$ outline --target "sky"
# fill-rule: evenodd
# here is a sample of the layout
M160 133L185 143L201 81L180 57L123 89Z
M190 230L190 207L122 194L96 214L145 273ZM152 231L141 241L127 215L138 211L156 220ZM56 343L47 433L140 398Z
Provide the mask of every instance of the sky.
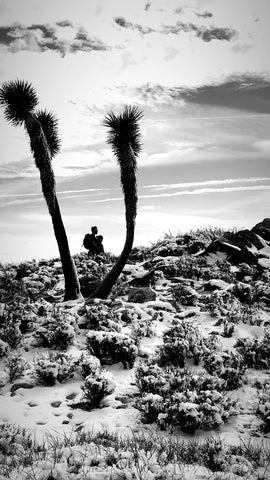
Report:
M120 254L125 238L124 202L120 183L119 168L110 146L106 143L107 133L102 121L107 111L120 112L124 105L137 105L143 110L144 116L140 122L143 148L138 160L138 208L134 246L149 245L169 232L175 234L203 226L220 226L224 228L250 228L269 215L270 187L270 57L269 0L46 0L0 0L0 84L17 79L29 81L37 92L40 107L52 111L58 119L61 150L52 162L57 184L57 194L72 254L82 251L82 237L95 224L104 238L105 250ZM0 109L0 261L5 263L59 256L50 217L41 190L39 175L31 155L27 136L23 128L8 125Z

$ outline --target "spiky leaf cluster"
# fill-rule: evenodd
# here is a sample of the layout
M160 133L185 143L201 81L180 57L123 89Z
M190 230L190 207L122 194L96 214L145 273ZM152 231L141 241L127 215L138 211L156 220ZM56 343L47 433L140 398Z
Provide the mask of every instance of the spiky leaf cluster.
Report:
M108 135L107 142L112 145L113 152L118 157L126 147L130 146L136 158L139 154L142 148L140 139L141 135L140 131L139 122L143 116L143 111L136 106L131 106L127 105L119 115L116 115L112 112L108 112L101 124L110 129Z
M14 81L5 82L2 86L0 90L0 105L5 108L4 115L7 121L11 123L16 126L21 125L25 122L26 118L33 112L36 107L38 103L38 98L36 93L34 89L31 84L25 81L16 80Z
M52 158L60 151L60 139L58 133L57 126L58 128L58 122L56 118L53 113L44 109L36 112L35 116L37 120L40 124L44 133L50 152Z

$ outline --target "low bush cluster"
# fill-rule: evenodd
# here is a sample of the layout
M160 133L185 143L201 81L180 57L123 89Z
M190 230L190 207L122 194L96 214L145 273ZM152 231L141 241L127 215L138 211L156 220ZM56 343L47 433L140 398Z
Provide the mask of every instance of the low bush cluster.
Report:
M58 309L53 312L44 318L41 326L36 329L35 335L37 338L40 346L49 347L47 348L65 349L72 344L75 338L75 330L77 322L77 318L75 314L66 313L59 309Z
M112 331L121 332L121 325L119 325L119 321L111 310L108 305L103 303L101 304L93 304L89 306L87 304L85 307L85 316L87 320L85 327L86 328L94 330Z
M258 395L259 403L257 408L257 412L258 414L261 418L263 422L262 428L267 434L270 430L270 385L269 383L265 383L260 391L258 391Z
M73 377L76 369L76 363L71 355L64 353L54 353L50 352L49 354L42 354L34 359L34 369L37 380L41 385L51 386L55 385L57 381L61 383Z
M205 428L217 428L222 424L232 415L237 413L235 407L236 402L220 391L224 384L223 380L203 372L196 374L189 371L183 371L178 368L171 367L164 370L157 365L149 363L141 366L136 369L136 383L141 393L141 397L135 406L143 413L143 421L148 423L157 422L161 429L169 426L180 427L186 432L193 433L198 429Z
M30 365L23 357L21 353L16 353L18 354L9 354L6 359L5 362L5 369L7 372L9 376L9 380L11 383L18 379L22 377L26 370L29 369Z
M87 348L90 354L99 358L103 364L105 363L109 364L112 363L123 362L125 368L127 367L132 368L134 364L138 351L138 349L133 339L123 333L98 331L90 331L87 335Z
M193 358L195 364L198 364L204 353L210 349L215 349L218 343L215 336L206 338L202 337L197 325L192 321L185 319L179 320L163 334L163 345L161 345L157 351L158 360L157 360L160 365L176 365L180 367L184 367L188 358Z
M260 340L257 338L239 338L234 346L237 350L243 357L245 363L247 367L261 369L266 369L270 367L270 330L266 328L264 335Z
M219 378L224 380L224 388L227 390L231 390L235 389L239 387L243 384L243 379L247 368L245 364L244 359L240 353L233 351L217 351L215 352L207 352L204 356L204 366L208 373L212 375L217 375Z
M103 370L99 367L94 373L87 376L82 387L83 393L83 400L87 409L97 408L100 404L101 400L108 395L112 393L115 389L115 384L113 380L113 376L110 372Z

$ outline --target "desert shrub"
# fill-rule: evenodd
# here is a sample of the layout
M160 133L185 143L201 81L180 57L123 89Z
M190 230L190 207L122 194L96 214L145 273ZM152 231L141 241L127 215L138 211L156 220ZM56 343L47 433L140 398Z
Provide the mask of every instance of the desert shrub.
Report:
M240 387L243 383L243 378L246 371L246 366L243 359L242 355L237 352L231 351L218 351L216 352L209 352L204 355L204 366L208 373L212 375L217 375L219 378L224 380L224 386L227 390L231 390Z
M263 422L262 428L267 434L270 430L270 385L269 383L265 383L262 388L258 392L258 397L259 401L257 409L257 413L261 418Z
M97 357L101 360L101 363L112 363L123 362L125 369L128 365L131 369L134 364L138 350L133 340L127 335L121 333L115 332L91 331L87 335L87 348L89 353Z
M152 316L148 318L136 318L133 322L131 328L131 338L133 338L136 345L139 346L140 342L143 337L153 337L155 333L156 328L156 324L154 320L153 322Z
M184 367L187 359L193 357L195 364L198 364L204 352L211 348L215 348L217 344L217 341L215 337L203 338L199 330L198 326L191 321L186 319L178 320L176 324L163 333L163 344L157 349L158 361L159 365L167 365L171 364L181 366L179 367Z
M9 347L8 343L4 341L0 338L0 358L5 357L3 356L7 355L8 351L9 351Z
M86 320L85 328L93 330L113 331L120 332L121 330L121 326L118 319L116 318L114 314L107 305L103 304L94 304L90 305L85 305L85 314Z
M98 407L102 399L113 392L115 388L115 383L114 385L112 374L109 372L98 369L94 375L90 375L85 378L84 385L81 387L83 391L83 400L89 409Z
M83 351L78 360L77 361L77 369L81 375L84 379L89 376L89 375L94 376L101 368L100 360L96 357L90 354L86 351Z
M39 356L34 359L34 366L35 372L38 382L44 385L50 386L55 385L56 381L61 383L67 380L73 376L76 368L76 364L71 355L64 353L54 353L50 352L48 355L44 354Z
M170 290L172 293L173 297L176 302L180 302L182 305L189 306L196 306L198 299L198 294L192 287L180 284L176 284L171 286Z
M266 369L270 367L270 330L266 328L264 335L260 340L257 338L239 338L234 346L237 350L243 357L245 363L247 367L261 369Z
M41 326L36 329L35 335L40 343L41 346L52 348L61 349L66 349L69 345L73 344L75 337L75 329L77 321L77 316L69 313L65 313L65 312L58 309L48 316L44 318L43 322Z
M241 304L234 296L231 292L223 290L216 290L203 298L205 309L209 312L212 317L222 316L226 316L232 323L237 323L241 320L242 316L242 308Z
M12 383L13 382L19 378L21 378L27 369L29 369L30 365L23 357L21 353L16 353L18 354L9 354L6 359L4 365L5 365L5 369L8 373L9 377L9 381Z
M226 318L223 321L223 334L222 332L223 337L228 338L232 337L233 334L235 329L235 324Z
M129 292L130 287L127 281L127 279L126 275L122 274L113 287L110 293L110 299L114 299L127 295Z
M197 279L201 278L202 273L201 272L201 268L205 263L204 258L194 257L185 254L181 256L181 260L177 263L177 270L176 275L181 276L185 278L192 279Z
M2 309L0 313L0 340L8 344L10 348L15 349L21 344L23 336L20 330L20 326L21 322L19 318L14 314L11 307L5 304L5 308Z
M239 301L243 303L252 304L256 299L255 291L253 287L249 284L238 281L234 284L232 292Z
M222 385L223 381L206 373L194 374L188 371L183 371L174 368L170 368L163 371L160 367L156 366L149 367L145 370L141 365L136 372L136 382L142 394L140 399L137 401L136 406L142 413L144 422L149 423L156 422L162 428L166 428L169 426L181 427L186 432L192 433L201 428L205 429L218 427L224 423L230 416L236 414L235 406L236 402L227 396L222 392L218 391ZM146 393L142 393L143 388Z

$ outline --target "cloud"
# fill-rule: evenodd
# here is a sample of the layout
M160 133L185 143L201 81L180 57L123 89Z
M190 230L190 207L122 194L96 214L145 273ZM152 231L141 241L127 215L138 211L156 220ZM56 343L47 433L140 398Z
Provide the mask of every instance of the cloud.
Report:
M209 18L213 17L213 14L210 12L206 11L202 13L196 13L197 17L202 18Z
M138 30L139 32L143 34L147 34L151 33L156 32L156 30L150 27L147 27L136 23L136 24L129 22L123 17L115 17L114 19L115 23L121 27L128 29L134 30Z
M255 112L259 113L270 114L270 104L269 100L270 94L270 81L264 77L250 74L244 74L242 75L235 75L230 77L222 83L204 85L196 89L191 89L184 91L179 91L179 95L188 102L218 106Z
M217 185L223 186L237 184L243 184L263 182L270 182L270 177L255 177L251 178L243 178L223 179L209 180L197 182L189 182L170 184L160 184L146 185L142 188L147 188L156 189L160 191L165 189L184 188L199 186L204 186L202 187L209 186ZM269 187L270 189L270 184Z
M263 76L246 73L241 75L232 75L219 82L206 84L199 87L192 88L178 87L168 87L157 84L152 84L148 83L133 89L134 96L146 105L152 108L162 105L179 106L183 107L187 104L193 104L224 107L236 110L249 111L255 114L270 114L270 80ZM132 93L130 88L130 95Z
M57 51L63 56L69 53L74 53L78 51L92 51L109 50L112 48L105 44L99 39L95 37L90 37L85 29L80 26L76 26L68 20L65 20L50 24L34 24L27 26L18 23L8 26L0 26L0 46L10 52L15 53L22 50L34 51L34 52Z
M184 190L172 193L162 193L143 195L138 195L138 199L162 198L167 197L174 197L192 195L200 195L212 193L228 193L244 191L255 191L268 190L269 192L270 186L268 185L254 185L250 186L249 185L245 186L220 187L212 188L201 188L190 190ZM122 201L124 197L112 197L108 198L88 201L87 203L108 203L116 201Z
M174 25L165 25L163 29L162 33L171 34L178 34L182 32L195 32L197 37L201 38L204 42L209 42L213 40L224 40L229 41L238 35L237 34L236 30L230 28L222 27L213 27L215 26L208 27L202 26L198 26L193 23L184 23L179 21Z
M182 32L188 33L195 32L197 37L201 38L204 42L209 42L213 40L225 40L229 41L233 39L237 34L236 30L230 28L222 27L217 27L213 26L209 27L195 25L194 23L185 23L178 20L175 25L163 25L158 29L154 29L150 27L128 21L123 17L115 17L114 20L116 24L123 28L132 30L136 30L143 34L157 33L164 34L178 34Z

